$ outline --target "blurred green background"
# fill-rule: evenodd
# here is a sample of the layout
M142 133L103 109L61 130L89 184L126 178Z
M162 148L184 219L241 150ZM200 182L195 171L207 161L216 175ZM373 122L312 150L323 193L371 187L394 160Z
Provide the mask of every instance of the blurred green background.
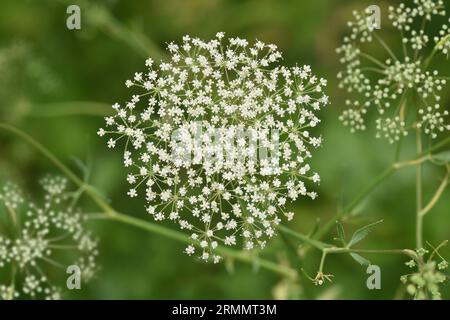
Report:
M104 139L97 138L96 131L104 122L100 115L113 103L127 99L132 94L124 87L124 81L135 72L142 69L145 57L161 57L165 43L179 40L185 33L207 39L224 30L228 36L236 36L278 44L283 52L286 64L310 64L316 74L329 79L329 93L333 102L321 115L323 121L320 127L325 142L313 158L313 165L322 177L318 200L301 199L295 205L296 217L289 226L306 234L314 227L317 217L324 223L394 160L394 147L374 138L373 126L364 134L352 135L336 120L344 106L345 96L337 87L336 74L340 68L335 51L346 31L346 23L354 9L361 9L372 3L368 1L308 0L264 0L242 1L234 0L64 1L1 0L0 5L0 121L15 125L32 135L79 174L74 158L83 161L91 172L91 181L110 201L113 207L125 213L146 219L143 202L126 196L125 174L120 155L107 150ZM330 256L325 271L336 275L333 283L317 288L303 276L295 283L263 270L238 262L234 266L202 264L181 253L185 245L139 230L110 222L97 222L92 225L101 241L99 263L102 269L94 281L80 291L71 292L69 297L79 299L252 299L266 298L331 299L390 299L401 296L399 276L409 272L403 256L374 255L369 258L382 269L382 290L368 290L366 286L366 270L347 256ZM381 219L385 220L364 243L364 248L400 248L413 247L415 203L414 168L395 173L363 203L344 224L349 231L366 223ZM5 132L0 132L0 184L9 179L20 183L34 197L40 196L36 181L47 173L58 173L56 168L27 144ZM446 190L441 200L425 220L425 239L436 245L450 236L450 191ZM266 257L285 263L294 263L279 236L267 250ZM66 28L66 9L68 4L78 4L81 8L82 30L72 31ZM425 166L425 198L430 198L439 182L442 172ZM311 275L316 273L320 256L314 252L300 262ZM402 156L405 160L414 155L412 136L405 141ZM442 295L448 298L450 292L448 282ZM378 1L385 13L389 2ZM450 252L447 246L441 253L449 259ZM82 206L95 210L87 200ZM450 105L450 95L447 90L445 100ZM325 239L331 241L333 232ZM296 270L302 266L291 264Z

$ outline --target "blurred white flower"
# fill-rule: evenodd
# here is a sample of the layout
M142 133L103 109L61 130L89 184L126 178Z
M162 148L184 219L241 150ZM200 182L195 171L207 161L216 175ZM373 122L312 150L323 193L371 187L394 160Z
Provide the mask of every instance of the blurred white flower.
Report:
M444 24L439 34L434 37L428 34L428 23L437 16L445 16L446 12L443 0L415 0L410 8L402 3L397 6L389 8L389 18L394 28L398 30L399 45L403 49L398 53L389 46L391 39L383 39L379 30L368 27L369 12L354 12L355 20L349 23L352 33L344 38L344 44L336 50L341 56L340 61L346 66L345 70L339 73L340 87L355 95L355 100L346 101L348 109L341 114L340 120L354 132L366 129L365 119L369 110L376 108L379 116L376 121L377 137L387 138L390 143L397 141L411 129L422 128L424 133L432 138L436 138L438 134L450 130L447 110L442 110L441 101L441 93L447 83L448 77L441 76L437 70L430 70L430 62L436 53L440 52L448 56L450 33L448 27ZM383 53L376 52L381 56L371 55L370 51L376 50L374 45L378 45ZM435 43L429 40L434 39Z
M0 299L61 299L61 288L66 285L66 268L70 265L76 265L81 269L81 281L89 281L93 276L96 270L97 242L84 228L85 216L73 208L74 195L66 190L67 182L64 178L53 177L42 180L42 185L45 195L41 205L34 204L25 200L19 188L11 183L5 184L0 191ZM54 273L59 271L61 275L58 280Z

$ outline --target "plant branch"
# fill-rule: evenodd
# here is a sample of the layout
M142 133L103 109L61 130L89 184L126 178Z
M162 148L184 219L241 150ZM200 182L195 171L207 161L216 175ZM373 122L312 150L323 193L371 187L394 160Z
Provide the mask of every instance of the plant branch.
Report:
M449 182L450 170L447 170L447 172L445 176L434 195L430 201L420 212L420 214L422 217L426 215L434 206L438 201L442 195L445 189ZM448 164L447 167L448 169Z
M375 250L357 249L347 248L329 247L323 249L319 266L316 277L313 279L309 277L317 286L317 284L322 285L325 279L331 281L332 274L325 275L324 272L326 257L330 254L349 254L353 253L370 254L397 254L406 255L414 260L419 261L420 259L414 251L409 249L387 249Z
M419 249L423 247L423 216L421 213L423 204L422 203L423 192L422 189L422 162L416 163L416 248ZM417 153L419 156L422 152L422 145L421 130L417 127L416 136L416 147Z
M427 161L431 160L431 156L432 155L428 154L413 160L411 160L400 162L394 163L393 168L397 170L398 169L400 169L411 166L418 166L422 164Z
M448 137L444 139L430 147L427 151L425 151L422 155L430 154L435 151L450 143L450 137Z
M379 249L381 250L373 249L362 249L342 248L325 248L327 249L323 249L329 254L350 253L371 254L401 254L406 255L410 257L416 257L416 256L415 252L409 249Z
M281 225L277 226L278 230L297 239L314 247L320 250L322 250L330 246L330 245L320 241L311 238L303 234L297 232L285 226Z

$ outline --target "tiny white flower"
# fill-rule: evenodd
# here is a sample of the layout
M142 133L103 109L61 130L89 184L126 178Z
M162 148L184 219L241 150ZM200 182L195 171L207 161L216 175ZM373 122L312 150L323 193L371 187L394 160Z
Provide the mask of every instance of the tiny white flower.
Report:
M137 196L137 191L133 188L131 188L127 193L129 197L133 198Z
M97 133L100 137L104 136L105 132L106 131L102 128L100 128Z
M195 247L191 245L189 245L185 250L185 251L189 256L195 253Z

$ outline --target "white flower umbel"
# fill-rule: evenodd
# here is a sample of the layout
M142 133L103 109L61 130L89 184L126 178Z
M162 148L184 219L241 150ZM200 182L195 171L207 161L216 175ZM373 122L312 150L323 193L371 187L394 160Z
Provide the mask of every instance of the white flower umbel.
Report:
M309 66L286 67L277 65L282 56L275 45L268 45L258 41L252 45L240 38L225 39L223 33L218 33L215 39L207 41L185 36L181 44L169 43L170 60L156 65L151 58L146 61L147 70L135 73L133 79L125 81L126 86L137 89L131 99L123 104L114 103L115 115L106 118L106 127L99 129L98 134L108 136L108 147L113 148L119 145L123 148L124 166L128 169L127 181L131 186L128 192L129 197L144 196L148 204L145 210L157 221L171 220L191 236L192 242L184 251L189 255L195 255L206 261L218 262L221 258L214 249L220 244L227 246L239 246L247 250L264 247L268 238L274 235L282 216L292 220L293 213L286 211L286 204L303 196L316 197L310 186L320 181L319 175L312 171L309 163L313 150L321 145L321 137L314 134L313 129L321 122L316 113L330 101L323 91L327 81L313 75Z
M437 70L431 70L433 57L440 53L449 56L450 40L450 31L445 23L438 35L432 35L428 32L430 21L442 19L446 14L443 0L411 0L411 6L403 4L389 8L389 18L393 27L384 27L381 31L370 27L370 12L355 12L355 21L350 22L351 34L344 38L344 44L336 50L341 56L340 61L346 66L345 70L339 73L340 87L355 95L355 100L346 101L348 109L343 112L340 119L345 126L349 126L352 132L366 129L365 120L371 109L376 109L378 116L376 120L377 136L385 138L392 144L408 133L411 129L422 128L424 133L432 138L436 138L439 134L450 130L447 107L441 105L441 93L447 84L448 74L442 77ZM391 48L392 37L383 38L383 32L390 33L393 29L397 29L398 39L395 44L400 50L395 50Z
M43 179L42 184L45 191L45 196L41 205L34 204L24 200L22 193L18 187L9 183L4 185L0 191L0 300L15 299L60 299L62 290L66 285L67 274L66 270L68 266L73 265L78 266L81 273L81 281L87 282L92 278L96 270L97 242L83 227L85 216L71 207L75 196L66 190L66 179L56 177Z

